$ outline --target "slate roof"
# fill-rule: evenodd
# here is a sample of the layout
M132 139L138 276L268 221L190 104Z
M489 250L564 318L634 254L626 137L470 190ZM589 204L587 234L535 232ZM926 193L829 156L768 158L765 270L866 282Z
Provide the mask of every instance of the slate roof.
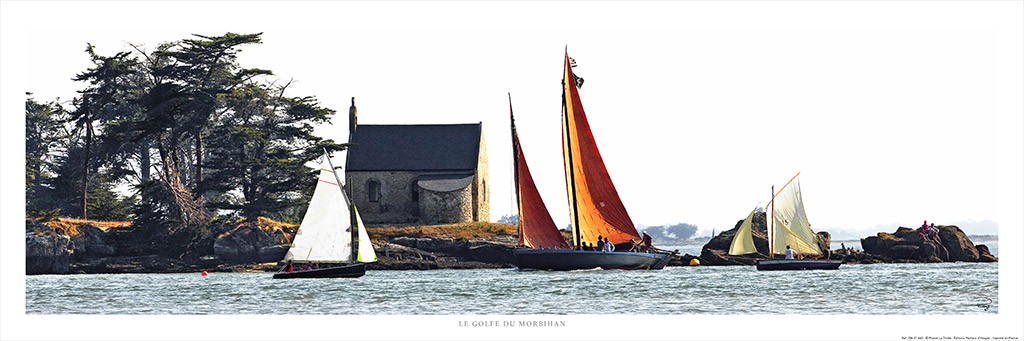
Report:
M356 129L348 155L347 171L434 171L475 170L478 162L482 123L469 124L407 125L358 125Z

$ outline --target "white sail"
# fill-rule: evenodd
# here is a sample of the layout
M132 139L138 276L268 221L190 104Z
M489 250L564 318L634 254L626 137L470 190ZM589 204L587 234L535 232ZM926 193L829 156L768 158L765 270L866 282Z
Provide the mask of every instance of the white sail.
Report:
M353 206L355 212L358 229L358 236L359 244L358 248L357 261L366 263L375 262L377 261L377 257L375 253L370 239L363 223L357 209Z
M351 219L347 201L338 178L325 154L320 170L316 187L306 212L285 259L300 262L347 262L352 260L351 239Z
M773 202L775 206L772 212L774 223L773 253L784 253L788 244L796 253L813 255L817 255L821 253L817 243L817 236L811 229L804 209L800 187L799 178L775 195Z
M753 242L752 229L752 220L757 208L755 208L741 224L734 236L728 252L729 255L741 255L757 253L756 247Z

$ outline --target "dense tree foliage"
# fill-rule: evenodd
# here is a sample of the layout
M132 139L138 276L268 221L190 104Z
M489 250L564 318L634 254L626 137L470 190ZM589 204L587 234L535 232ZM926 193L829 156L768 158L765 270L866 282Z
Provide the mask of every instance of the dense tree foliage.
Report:
M62 134L63 127L60 122L65 119L67 114L57 100L47 103L39 103L34 100L29 92L29 97L26 101L26 163L25 167L26 207L26 212L56 209L52 193L52 180L56 166L54 159L61 141L65 139L66 134Z
M42 104L30 98L26 101L26 161L27 212L60 210L62 214L94 219L133 219L135 230L147 233L154 247L187 254L209 240L208 222L217 215L269 216L290 221L299 215L311 188L312 169L304 165L319 158L325 150L341 150L344 146L313 135L313 126L328 122L335 111L322 107L314 97L287 95L288 84L278 85L270 70L242 67L236 59L243 46L261 43L261 35L227 33L220 36L196 35L188 39L160 44L152 52L134 44L130 50L103 57L89 44L85 50L93 65L73 78L85 84L67 111L57 102Z
M209 163L201 168L210 170L209 175L199 186L200 194L217 193L216 197L210 195L210 206L220 209L236 210L248 219L271 212L274 219L294 220L283 213L289 208L296 205L301 196L293 190L304 187L312 187L313 183L306 180L313 176L310 169L303 164L322 155L325 148L338 149L334 145L328 144L312 134L313 124L323 123L329 120L335 111L320 107L313 97L288 97L284 95L288 85L276 86L252 83L237 88L225 98L227 113L220 118L224 124L212 128L209 141Z

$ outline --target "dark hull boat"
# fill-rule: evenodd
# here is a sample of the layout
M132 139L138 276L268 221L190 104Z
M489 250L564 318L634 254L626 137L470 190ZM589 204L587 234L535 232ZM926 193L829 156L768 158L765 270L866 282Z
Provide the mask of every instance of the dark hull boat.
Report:
M360 277L364 275L366 271L366 267L364 263L356 263L352 264L317 269L275 273L272 278L277 279L312 278L351 278Z
M553 270L565 271L570 270L599 269L610 270L616 269L631 270L653 270L665 268L670 259L670 254L662 253L616 252L606 252L560 249L525 249L513 251L516 266L522 269Z
M813 260L783 259L771 259L769 260L761 260L757 261L756 268L758 270L835 270L839 268L842 262L838 260L821 260L823 259Z
M510 115L516 197L519 210L519 245L527 248L513 251L515 265L522 269L561 270L606 269L655 270L665 268L672 254L663 252L654 253L583 251L584 248L611 243L624 250L643 240L625 209L601 156L582 105L578 90L582 80L573 73L574 61L565 54L563 71L562 146L567 195L572 231L572 242L567 242L553 221L534 182L519 140L510 101ZM643 244L651 248L649 240Z

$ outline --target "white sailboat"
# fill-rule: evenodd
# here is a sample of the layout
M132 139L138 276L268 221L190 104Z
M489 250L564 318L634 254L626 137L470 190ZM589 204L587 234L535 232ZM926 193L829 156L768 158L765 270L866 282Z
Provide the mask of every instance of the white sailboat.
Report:
M377 258L358 211L344 192L342 182L335 170L329 156L325 151L324 159L321 164L316 186L311 200L289 250L283 260L289 263L282 272L274 274L273 278L310 278L359 277L365 274L365 263L375 262ZM311 269L301 269L307 264Z
M771 211L765 210L771 217L768 232L769 259L757 260L757 270L796 270L819 269L836 269L841 265L841 261L825 259L774 259L774 254L785 254L787 249L792 249L794 253L808 257L817 257L822 255L817 242L817 236L811 228L804 207L797 173L793 178L776 193L773 186L772 198L769 204ZM741 224L732 241L729 251L729 255L740 255L758 253L753 243L752 224L755 208Z

